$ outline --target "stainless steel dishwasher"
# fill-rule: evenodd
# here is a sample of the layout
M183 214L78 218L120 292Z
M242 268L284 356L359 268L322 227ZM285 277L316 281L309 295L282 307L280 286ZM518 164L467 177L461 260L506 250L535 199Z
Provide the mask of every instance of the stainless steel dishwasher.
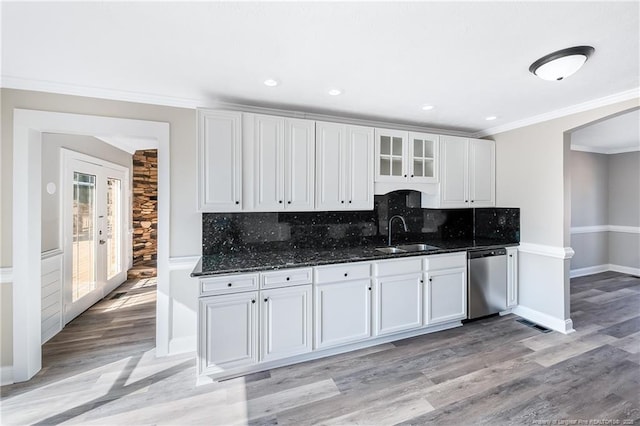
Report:
M507 268L506 249L501 248L497 249L492 249L472 251L468 251L468 318L473 319L504 311L507 307Z

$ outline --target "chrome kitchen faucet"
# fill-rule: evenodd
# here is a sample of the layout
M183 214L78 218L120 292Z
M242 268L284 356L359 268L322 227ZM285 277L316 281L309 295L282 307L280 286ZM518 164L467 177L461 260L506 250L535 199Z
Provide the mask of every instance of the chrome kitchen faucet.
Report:
M392 240L392 221L397 218L400 219L403 225L405 233L406 232L408 232L408 228L405 220L402 216L398 215L394 215L389 219L388 224L388 246L391 246Z

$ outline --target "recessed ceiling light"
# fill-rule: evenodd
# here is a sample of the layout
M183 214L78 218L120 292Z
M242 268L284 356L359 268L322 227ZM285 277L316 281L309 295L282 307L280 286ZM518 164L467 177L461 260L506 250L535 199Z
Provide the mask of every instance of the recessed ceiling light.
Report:
M427 111L434 109L434 106L432 105L423 105L422 108L422 110Z
M266 86L273 87L277 86L280 83L276 80L272 79L268 79L264 81L264 83Z
M496 120L497 118L497 116L489 116L485 118L485 120L490 121Z
M335 89L330 89L328 92L329 95L333 96L337 96L343 93L342 92L340 89L337 89L333 88Z
M577 72L593 53L595 49L590 46L577 46L554 52L544 56L536 61L529 67L529 71L535 75L545 80L554 81L559 81Z

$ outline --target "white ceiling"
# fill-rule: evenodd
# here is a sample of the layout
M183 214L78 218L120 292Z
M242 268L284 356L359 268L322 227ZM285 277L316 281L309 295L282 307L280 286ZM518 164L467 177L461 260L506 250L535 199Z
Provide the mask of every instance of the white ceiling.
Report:
M571 135L571 143L572 149L586 151L604 153L616 153L640 150L640 110L635 110L607 119L575 131Z
M220 101L374 119L469 132L503 128L560 110L606 98L635 97L640 83L640 41L639 2L346 2L172 2L98 2L2 2L2 86L180 106L211 106ZM549 52L577 45L592 45L596 52L578 73L560 82L543 81L527 71L531 63ZM266 87L262 82L269 77L282 81L278 87ZM344 94L334 97L327 94L328 88L341 88ZM421 109L424 103L437 106L429 112ZM499 118L490 122L484 118L493 115Z

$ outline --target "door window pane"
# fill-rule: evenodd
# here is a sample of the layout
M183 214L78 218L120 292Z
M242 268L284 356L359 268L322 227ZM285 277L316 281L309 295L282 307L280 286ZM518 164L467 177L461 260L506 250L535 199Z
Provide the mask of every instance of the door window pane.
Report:
M121 272L122 268L121 261L122 258L121 253L122 247L120 235L122 234L122 217L121 213L122 209L121 202L121 180L113 178L107 178L107 211L106 232L107 254L107 280Z
M73 259L72 270L72 301L76 301L96 288L96 231L96 175L74 172L73 191L73 246L72 255Z

